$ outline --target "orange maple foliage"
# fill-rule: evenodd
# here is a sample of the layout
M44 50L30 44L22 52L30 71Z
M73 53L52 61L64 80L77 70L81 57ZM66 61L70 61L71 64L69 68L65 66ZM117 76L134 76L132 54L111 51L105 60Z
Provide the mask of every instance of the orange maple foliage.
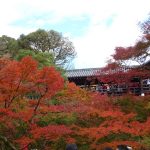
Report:
M49 106L49 101L58 91L62 89L64 85L64 81L59 72L56 71L54 67L45 67L41 69L38 69L37 62L30 57L24 57L20 62L7 60L0 60L0 126L1 124L0 131L1 134L15 144L16 142L21 149L28 149L30 144L34 142L42 137L46 140L54 140L62 136L71 132L69 128L64 126L50 125L43 127L39 126L38 123L40 116L42 116L44 112L56 111L61 108L53 108ZM37 97L34 99L34 95Z
M39 147L42 149L56 149L52 147L52 143L57 143L61 139L65 139L65 142L71 143L75 142L79 145L89 145L89 149L93 149L100 150L107 146L115 147L120 144L127 144L138 150L139 147L144 146L141 141L144 136L150 136L150 116L148 113L145 120L141 122L136 119L137 115L136 111L131 111L123 112L120 106L115 104L117 103L117 99L110 98L105 95L101 95L98 93L88 92L76 86L75 84L67 82L64 87L64 80L56 70L52 67L46 67L39 70L37 67L37 63L30 57L26 57L19 62L7 60L0 60L0 132L0 136L4 137L18 149L26 150ZM135 104L141 102L141 97L131 97ZM149 104L149 98L145 97L144 102ZM59 103L51 104L50 100L55 100Z

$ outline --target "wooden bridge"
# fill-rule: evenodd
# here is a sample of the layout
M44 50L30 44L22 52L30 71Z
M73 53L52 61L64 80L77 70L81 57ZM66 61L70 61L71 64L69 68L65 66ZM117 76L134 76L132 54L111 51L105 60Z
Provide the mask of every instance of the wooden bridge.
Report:
M150 94L150 79L146 79L141 81L139 78L137 78L133 80L131 85L130 86L124 85L112 85L110 86L106 83L101 82L97 77L98 77L102 74L104 74L104 71L103 73L102 68L87 68L85 69L81 69L67 70L66 73L67 77L69 81L69 82L73 82L78 86L85 89L94 91L98 91L102 93L106 93L109 89L110 94L112 92L116 94L124 93L128 93L126 92L129 91L134 94L139 95L141 94L141 91L145 93L146 94ZM124 71L126 71L130 69L126 67L121 69Z

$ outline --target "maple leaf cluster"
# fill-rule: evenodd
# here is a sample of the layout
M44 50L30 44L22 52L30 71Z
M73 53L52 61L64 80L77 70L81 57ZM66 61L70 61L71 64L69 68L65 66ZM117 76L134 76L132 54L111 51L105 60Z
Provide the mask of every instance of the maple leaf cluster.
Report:
M0 135L3 143L0 142L0 146L2 143L8 146L9 148L13 148L12 143L17 147L21 149L29 149L32 143L36 143L36 140L41 140L42 138L47 141L55 140L60 137L71 132L69 128L63 125L57 126L59 125L53 125L41 126L38 124L41 118L49 112L57 112L57 110L61 110L59 107L55 108L49 106L49 102L54 95L63 88L64 84L64 80L54 67L45 67L41 69L38 69L37 62L30 57L24 57L20 62L2 59L0 61L0 131Z
M106 95L100 95L99 93L87 91L78 87L73 83L64 82L64 81L59 72L58 72L52 67L46 67L38 70L37 63L30 57L25 57L20 62L9 60L0 60L0 146L6 147L5 149L21 150L42 149L46 150L51 149L65 149L66 143L76 143L80 149L101 150L107 147L111 147L115 149L117 145L124 144L131 146L136 150L141 150L142 148L149 149L148 141L150 136L150 96L141 97L131 96L109 97Z

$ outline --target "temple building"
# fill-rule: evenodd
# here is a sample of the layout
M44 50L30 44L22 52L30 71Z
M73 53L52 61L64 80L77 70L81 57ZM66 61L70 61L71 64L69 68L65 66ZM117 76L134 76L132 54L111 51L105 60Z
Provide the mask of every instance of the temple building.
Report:
M143 79L141 83L141 79L137 78L133 78L131 82L133 83L132 86L128 87L125 85L111 85L111 87L108 83L104 83L100 81L99 76L104 72L100 71L103 69L101 68L88 68L84 69L80 69L68 70L66 72L67 77L69 81L70 82L74 82L76 85L81 87L82 88L93 91L98 91L102 93L110 92L111 93L119 94L126 93L129 91L134 94L136 95L140 95L142 91L143 92L147 94L150 94L150 79ZM150 65L150 61L145 65L149 67ZM125 71L129 68L123 68Z
M69 81L70 82L74 82L74 83L82 88L94 90L96 90L96 86L100 83L97 79L97 76L100 75L100 68L88 68L86 69L81 69L67 70L66 74Z

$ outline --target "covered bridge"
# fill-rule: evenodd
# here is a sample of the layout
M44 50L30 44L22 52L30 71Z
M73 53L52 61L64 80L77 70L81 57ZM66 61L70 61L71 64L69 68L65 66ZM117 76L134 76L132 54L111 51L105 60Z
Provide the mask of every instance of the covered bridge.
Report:
M69 81L69 82L73 82L77 85L83 88L87 88L91 87L92 88L96 87L96 86L99 82L96 77L99 75L100 75L101 72L101 68L89 68L85 69L81 69L67 70L66 74Z
M102 88L102 92L106 92L107 90L107 86L109 86L105 83L103 83L99 80L96 78L105 72L102 72L102 68L87 68L85 69L81 69L67 70L66 73L67 77L69 81L70 82L74 82L74 83L82 88L83 88L94 91L97 90L99 90L99 88L101 85L105 85L103 89ZM141 90L141 89L145 91L143 92L150 94L150 79L146 79L148 80L143 80L142 88L141 86L135 87L130 87L131 92L137 94L137 95L140 94ZM121 87L123 92L125 93L127 91L127 87ZM117 86L115 90L117 92L120 87ZM141 84L140 80L135 81L133 82L139 82L139 84ZM126 71L126 70L130 68L121 68ZM149 67L149 62L148 65Z

